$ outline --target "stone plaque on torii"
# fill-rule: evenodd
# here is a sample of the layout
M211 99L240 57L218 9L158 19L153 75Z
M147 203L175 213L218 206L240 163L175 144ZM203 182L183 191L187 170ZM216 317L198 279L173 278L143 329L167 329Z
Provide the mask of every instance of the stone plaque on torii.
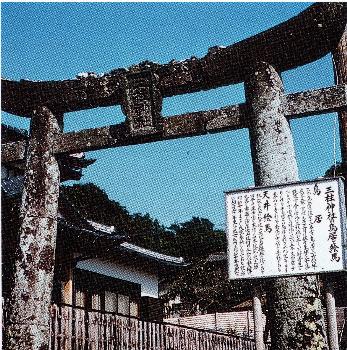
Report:
M21 244L16 261L15 285L9 305L10 315L6 330L8 349L48 349L50 292L52 287L59 182L59 170L56 163L56 155L158 141L206 134L249 127L253 161L257 185L267 185L266 176L274 177L281 168L263 162L262 158L270 148L276 158L282 150L287 150L287 140L291 143L287 157L278 157L279 163L289 162L287 176L279 176L277 180L283 183L297 180L296 161L287 120L335 111L339 112L341 134L346 135L347 116L346 55L346 30L347 6L341 3L320 3L311 6L296 17L255 36L224 48L213 47L202 59L194 58L162 65L149 62L144 62L126 69L117 69L101 76L92 75L80 76L72 80L39 82L2 80L2 110L12 114L31 118L31 136L28 144L22 141L2 145L2 163L26 161L26 172L21 214L23 219L20 235ZM195 112L163 118L161 112L163 99L171 96L215 88L246 81L246 103L208 111ZM335 55L336 86L285 95L279 73L314 61L331 52ZM100 128L64 133L62 120L64 113L80 110L115 105L120 104L126 116L125 123ZM278 350L288 346L288 333L294 329L290 321L290 308L295 306L288 296L298 277L291 277L270 291L278 300L273 306L273 313L280 314L284 305L281 300L281 289L287 291L283 296L286 305L281 322L286 323L285 330L270 329L279 336L273 338L272 348ZM274 128L269 124L264 128L268 133L263 134L259 128L260 123L274 120L278 120L280 124L275 127L288 137L281 146L273 145L267 150L262 149L259 140L269 140ZM343 164L346 170L347 152L347 140L342 136L341 143ZM315 290L315 281L311 279L306 284L298 283L298 288ZM256 335L257 350L263 348L260 329ZM255 320L259 315L259 299L255 298ZM330 338L330 347L335 350L336 338ZM297 310L298 322L302 321L303 313ZM308 294L304 292L297 295L298 300Z

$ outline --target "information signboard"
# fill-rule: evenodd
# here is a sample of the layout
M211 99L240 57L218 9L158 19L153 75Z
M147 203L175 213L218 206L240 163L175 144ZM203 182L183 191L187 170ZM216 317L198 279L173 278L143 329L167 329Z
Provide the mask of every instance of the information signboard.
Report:
M343 181L339 178L328 178L310 182L304 182L268 187L263 187L227 192L226 197L227 227L229 271L229 279L255 278L338 271L346 269L347 254L346 247L346 212L344 198Z

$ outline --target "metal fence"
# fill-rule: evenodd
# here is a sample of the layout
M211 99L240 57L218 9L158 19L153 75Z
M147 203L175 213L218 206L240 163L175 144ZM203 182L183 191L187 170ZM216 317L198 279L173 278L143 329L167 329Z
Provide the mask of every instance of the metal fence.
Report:
M117 350L255 350L255 345L252 339L236 336L231 336L226 334L159 322L147 321L132 317L97 311L91 311L66 305L61 306L53 305L51 310L50 341L50 350Z

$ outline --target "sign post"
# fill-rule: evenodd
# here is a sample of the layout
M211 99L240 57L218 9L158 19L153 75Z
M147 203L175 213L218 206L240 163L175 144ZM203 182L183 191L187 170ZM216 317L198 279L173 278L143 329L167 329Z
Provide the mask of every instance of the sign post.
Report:
M261 305L261 296L260 292L257 288L254 292L253 297L252 303L253 305L253 309L254 331L254 337L256 346L256 350L265 350L263 326L262 310Z

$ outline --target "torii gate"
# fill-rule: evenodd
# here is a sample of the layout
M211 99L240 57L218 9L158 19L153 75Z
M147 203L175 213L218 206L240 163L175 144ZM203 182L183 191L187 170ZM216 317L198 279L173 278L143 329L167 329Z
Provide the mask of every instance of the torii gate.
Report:
M117 69L99 77L93 75L72 80L38 82L2 80L2 110L12 114L31 118L31 136L28 143L21 141L2 145L2 163L26 160L26 173L21 212L23 220L20 232L20 245L16 259L15 283L10 302L10 318L6 327L7 349L48 350L49 334L49 309L52 285L55 245L57 229L57 208L60 180L56 157L60 154L123 146L206 134L249 127L251 132L251 143L256 182L259 186L263 182L260 174L264 165L259 162L259 151L268 151L257 144L260 118L278 116L284 122L283 130L291 141L290 129L285 126L286 120L335 111L339 112L343 166L346 174L347 154L347 75L346 31L347 6L341 3L317 3L290 20L255 36L224 48L212 47L204 58L198 59L193 57L182 62L173 62L162 65L144 62L126 69ZM224 107L215 110L196 112L164 118L161 114L162 98L209 89L246 81L246 103ZM278 74L316 60L330 52L334 53L336 86L290 94L284 94L281 80ZM281 287L274 287L273 293L283 297L284 302L273 305L274 313L284 314L280 322L287 325L281 329L272 328L272 349L291 348L288 334L295 338L294 325L289 311L294 305L285 294L296 284L298 291L297 301L301 297L318 298L313 280L309 278L305 286L299 283L298 277L289 277ZM63 117L66 112L120 104L126 116L126 123L68 133L63 133ZM330 336L330 347L336 349L336 337ZM309 333L311 347L317 349L313 334ZM259 316L256 306L260 302L255 295L255 318ZM262 347L258 328L257 339L257 349ZM302 311L295 323L302 322L303 327ZM303 344L297 343L296 348L310 348ZM288 158L290 162L296 165L295 158ZM329 316L330 324L334 323L333 315ZM270 136L262 135L271 144ZM335 303L331 292L329 302ZM316 310L319 318L321 310Z

